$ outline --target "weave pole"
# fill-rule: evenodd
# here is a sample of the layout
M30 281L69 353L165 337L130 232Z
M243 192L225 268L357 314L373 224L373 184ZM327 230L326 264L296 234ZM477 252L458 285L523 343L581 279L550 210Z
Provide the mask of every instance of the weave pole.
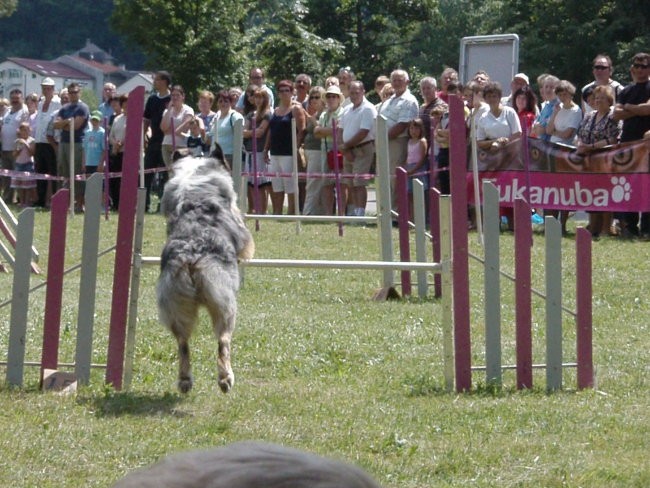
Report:
M129 95L129 115L127 121L123 169L120 190L121 197L118 222L110 325L106 375L106 383L111 385L118 390L122 388L124 361L126 330L129 296L130 273L133 250L133 241L137 200L138 173L140 156L141 140L143 135L142 126L144 103L144 87L140 86L132 90Z
M449 99L450 120L449 124L450 136L450 158L451 210L453 253L453 306L454 326L456 390L460 392L469 391L471 387L471 349L470 326L468 226L466 178L467 170L467 157L466 128L464 114L464 106L461 98L452 94Z

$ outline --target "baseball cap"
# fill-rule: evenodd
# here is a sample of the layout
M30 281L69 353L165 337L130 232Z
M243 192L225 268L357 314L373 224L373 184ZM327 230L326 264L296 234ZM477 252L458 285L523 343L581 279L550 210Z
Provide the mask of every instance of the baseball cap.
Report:
M528 85L530 84L529 79L529 77L524 73L518 73L512 78L518 78L524 81Z
M103 114L98 110L96 110L92 112L90 119L92 120L96 120L101 121L103 117Z

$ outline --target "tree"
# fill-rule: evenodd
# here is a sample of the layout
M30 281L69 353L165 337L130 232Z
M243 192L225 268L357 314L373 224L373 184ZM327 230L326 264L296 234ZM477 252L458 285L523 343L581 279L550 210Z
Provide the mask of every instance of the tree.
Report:
M7 17L12 15L15 11L17 7L18 0L0 0L0 17Z
M189 103L195 102L199 88L216 90L240 83L244 76L242 67L246 64L247 54L239 26L243 21L246 12L242 3L225 0L197 0L182 2L171 2L164 0L116 0L111 22L115 29L123 34L131 44L139 46L147 56L147 67L154 69L164 69L171 72L174 84L180 84L184 87Z

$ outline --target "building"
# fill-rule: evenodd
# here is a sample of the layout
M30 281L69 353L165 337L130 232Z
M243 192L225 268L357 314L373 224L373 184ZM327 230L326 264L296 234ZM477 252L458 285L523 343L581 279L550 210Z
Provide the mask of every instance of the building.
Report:
M123 65L119 66L115 64L115 60L111 55L94 44L88 38L85 47L71 54L61 56L51 61L12 57L0 63L0 97L8 97L10 91L16 88L21 89L24 94L33 93L41 94L40 84L43 78L50 77L55 81L55 90L58 91L72 82L76 82L83 88L94 92L98 100L102 100L102 91L104 83L111 82L118 87L118 93L129 91L135 86L143 85L148 93L153 87L151 74L127 70Z

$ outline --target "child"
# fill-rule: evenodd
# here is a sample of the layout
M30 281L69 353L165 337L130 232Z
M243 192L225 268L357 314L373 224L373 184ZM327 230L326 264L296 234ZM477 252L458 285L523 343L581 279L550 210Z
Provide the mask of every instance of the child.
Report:
M417 177L423 183L424 188L428 188L428 179L427 175L417 175L426 169L427 153L427 143L424 134L424 124L420 118L416 118L410 122L408 130L409 136L407 155L407 159L405 168L409 176L408 186L409 200L409 216L413 217L413 185L412 180Z
M190 120L189 127L190 134L187 139L187 147L192 155L195 157L200 157L208 154L205 150L206 142L206 135L202 120L197 116Z
M103 170L103 165L105 157L105 129L99 125L102 118L101 112L97 110L93 112L90 118L91 126L84 134L83 143L82 163L86 174L92 174L99 170Z
M35 173L33 156L35 149L35 140L30 135L31 130L29 122L22 122L17 129L17 138L14 145L13 155L15 159L15 170L19 172ZM21 207L27 207L34 201L35 195L36 181L32 177L26 176L17 176L12 178L10 184L11 188L16 189L19 202Z

